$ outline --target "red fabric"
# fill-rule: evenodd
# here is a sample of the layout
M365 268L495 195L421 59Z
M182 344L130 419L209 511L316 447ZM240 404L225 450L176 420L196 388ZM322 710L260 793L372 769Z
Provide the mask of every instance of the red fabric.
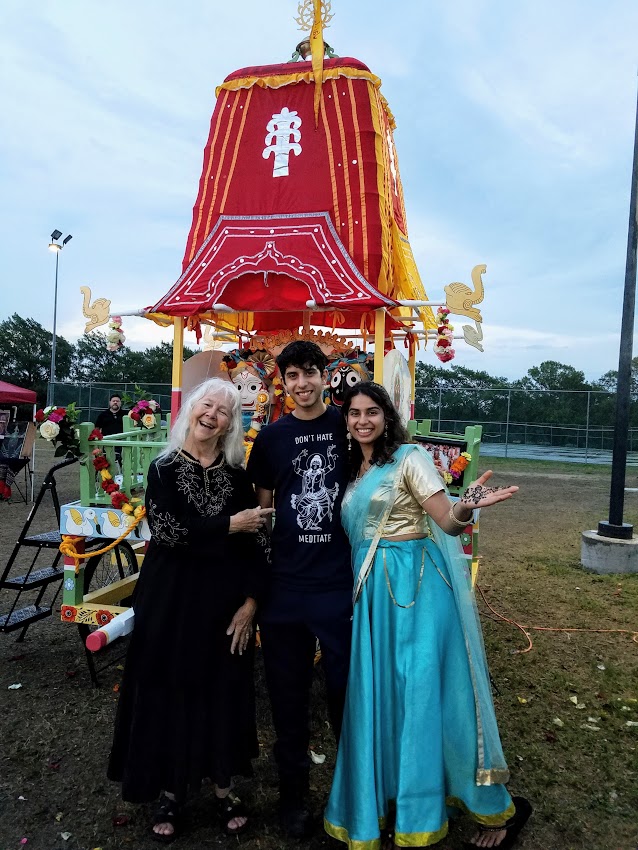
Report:
M301 72L307 70L311 70L311 61L283 63L246 67L234 71L225 78L224 82L250 77L266 77L283 76ZM343 67L356 69L370 72L369 67L359 60L351 57L337 57L330 59L324 59L324 69L338 68Z
M303 213L328 211L339 236L360 272L375 286L378 280L381 263L381 228L375 136L370 99L375 87L367 80L341 78L324 82L322 116L318 129L314 126L313 103L313 84L302 82L273 89L257 87L235 91L221 90L212 118L209 137L204 153L203 170L183 263L185 270L220 215L258 215ZM284 107L297 114L301 121L301 153L288 155L288 176L273 177L274 155L262 156L266 147L267 125ZM263 76L286 75L299 70L299 64L285 64L242 70L230 75L229 80L262 70ZM326 69L333 63L368 70L356 60L327 60Z
M327 214L256 218L252 217L229 218L221 217L193 261L177 283L151 311L188 316L210 309L216 304L224 304L239 312L307 310L306 302L311 299L318 305L333 305L362 313L383 306L394 306L395 302L385 298L363 278L354 266L345 248L334 232Z
M36 403L37 395L34 391L16 386L0 380L0 404L9 404Z

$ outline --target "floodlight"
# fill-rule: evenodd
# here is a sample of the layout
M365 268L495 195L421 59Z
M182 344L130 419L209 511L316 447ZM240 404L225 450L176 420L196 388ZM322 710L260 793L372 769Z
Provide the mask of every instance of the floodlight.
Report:
M62 232L56 229L51 233L51 238L52 240L56 240L60 238L62 236Z

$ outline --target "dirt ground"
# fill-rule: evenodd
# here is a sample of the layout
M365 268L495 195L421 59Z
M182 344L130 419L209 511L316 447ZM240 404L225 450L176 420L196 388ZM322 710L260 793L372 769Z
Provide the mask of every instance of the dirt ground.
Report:
M638 646L627 633L532 631L533 649L521 655L528 641L513 625L497 620L480 599L487 648L496 690L495 700L505 749L512 773L511 791L530 797L536 812L518 846L529 850L628 850L638 843L637 725L638 707ZM16 643L16 632L0 636L0 850L17 850L25 838L27 850L84 850L155 846L148 837L149 809L122 804L118 787L106 779L105 772L122 661L100 674L101 688L92 688L77 631L54 616L31 626L23 643ZM638 630L638 576L593 576L579 567L580 533L606 517L609 485L608 468L494 460L495 483L518 483L522 489L515 500L482 515L480 587L494 609L523 625ZM237 839L224 836L210 813L212 790L209 786L187 807L185 831L177 846L190 850L204 846L269 850L297 846L280 835L275 817L276 775L271 755L272 729L261 664L258 657L259 722L262 752L256 764L256 778L237 789L253 811L252 830ZM320 814L328 792L336 752L327 724L319 669L313 695L313 749L326 755L325 763L312 767L312 792L315 811ZM0 563L4 566L29 509L18 501L0 505ZM62 503L77 498L77 467L72 467L58 476ZM441 848L459 848L472 829L464 822L454 823ZM312 849L340 847L319 829L306 846ZM54 529L53 514L48 501L34 531ZM628 494L626 520L638 524L638 496ZM48 469L47 448L38 443L39 467ZM0 613L8 609L8 591L0 591Z

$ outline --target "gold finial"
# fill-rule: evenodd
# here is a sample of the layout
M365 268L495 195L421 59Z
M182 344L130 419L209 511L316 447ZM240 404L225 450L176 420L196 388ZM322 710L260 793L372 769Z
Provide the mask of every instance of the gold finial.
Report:
M107 323L109 319L110 306L111 301L104 298L98 298L90 305L92 295L89 287L84 286L79 288L83 295L83 304L82 308L84 316L89 320L86 324L85 329L85 333L89 333L96 328Z
M295 19L301 31L311 31L314 21L314 5L313 0L304 0L298 3L298 15ZM321 8L321 23L323 28L327 28L334 15L331 11L331 0L321 0L320 4Z

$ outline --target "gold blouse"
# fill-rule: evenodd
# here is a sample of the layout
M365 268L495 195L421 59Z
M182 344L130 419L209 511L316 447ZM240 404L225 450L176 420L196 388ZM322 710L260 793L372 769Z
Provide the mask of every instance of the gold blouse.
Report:
M403 472L396 497L382 533L383 538L407 534L430 535L426 514L421 505L427 498L444 489L444 484L437 470L422 454L425 450L421 449L409 453L404 462ZM383 483L376 491L368 508L368 516L364 534L364 538L373 538L384 512L383 506L387 503L388 491L391 485ZM349 489L358 486L356 481L349 485Z

